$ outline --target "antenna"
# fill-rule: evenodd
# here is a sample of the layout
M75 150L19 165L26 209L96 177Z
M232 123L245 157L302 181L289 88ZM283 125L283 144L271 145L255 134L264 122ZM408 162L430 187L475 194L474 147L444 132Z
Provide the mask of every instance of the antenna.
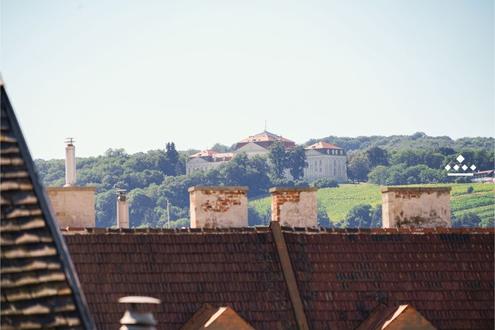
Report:
M72 145L75 141L73 137L68 137L66 138L65 139L65 143L68 145Z

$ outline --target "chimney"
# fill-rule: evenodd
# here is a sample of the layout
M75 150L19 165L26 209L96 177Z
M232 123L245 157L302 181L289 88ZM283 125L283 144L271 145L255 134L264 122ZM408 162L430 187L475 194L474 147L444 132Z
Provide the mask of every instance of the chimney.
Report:
M120 228L129 228L129 210L127 198L125 189L117 189L117 205L116 209L117 219L117 227Z
M203 227L207 228L226 227L248 227L248 206L247 195L248 187L240 186L196 186L189 188L190 200L190 210L191 228L199 228Z
M76 168L75 147L73 143L75 139L67 137L65 141L66 145L65 152L66 150L65 167L65 187L71 187L76 185Z
M269 190L272 195L272 202L271 206L272 212L272 221L280 222L281 225L295 227L315 227L318 225L317 220L317 188L303 188L281 187L276 187Z
M398 228L421 227L429 228L438 227L451 227L450 191L452 187L385 187L381 189L382 195L382 228Z
M120 321L121 326L119 330L156 330L157 321L156 321L151 312L147 311L145 306L151 304L159 304L162 302L158 299L150 297L138 296L128 296L119 299L119 303L129 304L129 307L124 314Z

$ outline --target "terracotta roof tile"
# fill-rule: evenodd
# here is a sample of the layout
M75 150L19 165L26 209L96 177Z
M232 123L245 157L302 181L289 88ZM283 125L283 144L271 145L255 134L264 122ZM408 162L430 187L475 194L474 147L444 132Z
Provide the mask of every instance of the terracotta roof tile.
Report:
M431 230L409 229L392 230L377 229L352 231L346 230L316 230L284 228L284 234L305 310L311 329L353 329L359 326L380 303L387 303L391 305L410 304L438 329L449 329L466 326L475 329L493 328L493 229L463 229ZM257 329L294 328L295 324L292 307L271 233L267 227L214 230L166 230L130 231L126 233L117 230L66 232L66 238L90 306L100 329L113 328L124 311L115 302L122 295L143 294L159 298L164 302L154 310L161 327L175 329L181 328L204 303L231 307L243 318Z
M440 233L416 230L402 231L391 234L383 230L374 230L362 231L356 234L346 234L342 231L333 231L317 234L284 232L311 328L319 328L326 326L337 328L357 328L379 302L384 300L391 304L411 304L435 326L439 329L450 329L464 323L479 329L493 328L493 238L493 230L469 230L465 231L450 229ZM340 323L344 318L346 323Z
M304 148L308 150L312 149L317 150L336 149L343 149L333 144L322 141L321 141Z
M270 231L231 231L190 233L186 231L167 232L158 232L145 234L119 234L115 233L97 234L67 234L66 239L83 287L86 293L90 308L100 329L114 329L123 313L122 309L115 311L116 302L119 297L127 295L148 295L162 299L162 304L156 307L154 314L160 328L177 329L182 327L205 302L218 306L230 306L256 329L268 329L273 324L278 324L280 328L294 328L295 324L291 307ZM119 251L115 251L116 245Z
M238 142L235 147L236 150L249 143L254 143L259 145L265 148L269 148L273 143L278 142L282 143L286 148L291 148L295 147L295 142L281 136L271 133L267 131L262 132L248 137Z

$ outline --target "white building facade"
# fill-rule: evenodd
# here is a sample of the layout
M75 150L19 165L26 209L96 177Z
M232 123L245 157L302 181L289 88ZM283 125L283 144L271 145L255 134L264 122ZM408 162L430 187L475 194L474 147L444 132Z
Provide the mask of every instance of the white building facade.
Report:
M259 134L244 139L236 144L234 152L230 153L219 153L212 150L207 150L199 152L189 157L186 167L186 174L189 175L199 171L208 171L228 162L237 154L244 153L249 157L260 156L267 156L270 151L270 147L277 142L282 143L286 149L292 149L297 145L292 141L277 135L265 131ZM319 142L305 148L305 152L308 166L304 170L304 179L308 181L312 181L323 178L331 179L340 182L347 182L347 174L346 155L343 149L335 145L324 142Z
M306 160L308 165L304 170L304 178L308 181L312 181L323 178L334 180L338 182L345 182L348 180L347 175L347 158L344 150L332 144L323 142L319 142L306 148L305 147Z

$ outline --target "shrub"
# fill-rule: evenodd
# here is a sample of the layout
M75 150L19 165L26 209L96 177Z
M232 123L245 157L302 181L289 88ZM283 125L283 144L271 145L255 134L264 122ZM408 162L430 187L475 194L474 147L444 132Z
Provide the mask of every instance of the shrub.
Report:
M470 194L474 192L474 188L471 186L470 185L467 189L467 193Z
M320 188L334 188L339 187L338 181L326 178L322 178L317 180L316 180L312 183L313 187Z
M452 221L453 227L479 227L481 221L480 217L476 214L471 212L467 212L457 217L453 217Z

